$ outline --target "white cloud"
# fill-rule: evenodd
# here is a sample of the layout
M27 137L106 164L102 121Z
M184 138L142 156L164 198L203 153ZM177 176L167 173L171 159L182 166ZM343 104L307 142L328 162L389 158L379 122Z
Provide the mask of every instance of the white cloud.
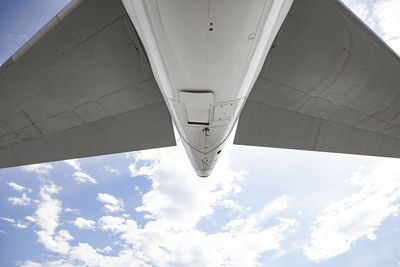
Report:
M243 211L243 207L241 206L235 201L231 199L226 199L221 202L221 204L222 206L228 209L231 209L239 212Z
M40 175L41 174L48 174L53 168L54 167L50 164L46 163L41 163L43 164L36 164L24 166L23 165L22 170L29 172L34 172Z
M172 266L189 265L195 263L199 266L253 266L257 265L257 260L262 253L280 249L280 243L285 237L289 230L296 226L296 221L290 219L278 218L277 222L273 226L267 227L265 226L268 219L264 214L265 210L269 210L276 204L276 200L272 203L267 205L260 213L250 215L250 217L262 218L255 225L252 221L248 225L246 219L240 227L236 227L228 231L210 234L200 231L194 228L181 230L179 223L177 228L165 230L161 222L155 221L147 223L144 228L138 227L136 221L119 217L109 216L102 217L99 221L100 228L106 231L110 231L119 237L131 246L135 254L142 255L142 259L157 266Z
M122 199L118 199L111 195L104 193L98 193L97 200L100 202L105 203L104 208L106 212L113 212L124 211L123 206L123 201Z
M181 144L177 147L171 148L149 150L138 152L132 154L136 162L130 165L132 176L141 175L147 176L152 182L152 190L143 195L142 199L143 205L135 209L140 212L146 212L150 217L159 221L167 228L170 224L175 227L188 228L193 228L201 218L213 214L215 206L220 204L228 197L232 197L240 191L240 185L244 178L244 173L235 172L229 169L229 159L223 156L230 153L227 147L225 153L220 159L217 166L210 177L206 179L200 179L194 172ZM138 162L144 162L149 164L143 164L138 168Z
M14 223L16 221L14 219L5 217L0 217L0 221L1 220L11 223Z
M374 15L376 16L379 26L382 30L383 35L382 37L400 56L400 27L397 25L400 25L400 19L399 15L400 9L400 1L396 0L379 0L375 2L374 11Z
M92 183L97 184L96 180L92 177L84 172L78 171L73 174L75 180L79 183L85 183L89 182Z
M92 220L88 220L81 217L79 217L74 220L76 221L73 221L73 224L80 229L85 229L94 230L96 225L96 222Z
M51 183L41 187L38 207L33 217L36 224L40 229L37 233L40 243L44 245L48 250L62 255L62 259L40 263L29 261L19 264L22 266L62 266L66 267L75 266L146 266L146 264L142 264L134 255L130 254L119 253L118 257L114 257L104 256L100 254L91 246L85 243L80 243L76 246L71 246L70 241L74 239L68 231L63 229L56 231L60 225L59 221L59 217L61 210L61 201L53 198L53 195L58 193L61 188ZM77 224L87 226L92 224L90 220L86 220L84 224L79 224L85 220L76 220ZM112 250L109 246L98 252L108 253Z
M107 165L104 167L107 172L117 175L121 174L121 171L116 168L113 168Z
M26 222L19 220L17 223L14 219L5 217L0 217L0 220L2 220L12 224L14 227L18 228L23 229L27 228L29 224Z
M97 252L104 253L110 253L113 249L109 246L104 247L106 248L100 249L96 249Z
M72 167L76 170L79 171L81 170L80 163L78 159L70 159L68 160L64 160L64 162Z
M22 192L26 190L29 192L33 191L30 189L28 189L23 186L17 184L13 182L9 182L8 185L13 189L19 192Z
M7 33L8 37L12 38L14 37L22 39L28 39L28 36L26 34L20 33L17 34Z
M235 227L226 226L225 232L210 234L200 231L196 227L199 221L206 218L214 213L216 207L227 207L237 211L244 210L231 199L241 191L241 184L244 180L245 173L232 171L229 167L229 148L225 149L225 157L221 157L218 164L211 177L204 179L197 178L180 144L177 148L172 148L142 151L131 154L136 160L130 167L132 176L145 175L152 181L152 190L143 195L142 199L143 205L137 208L137 211L147 213L143 216L152 220L141 229L134 220L111 216L104 216L99 221L100 228L106 231L110 231L117 235L134 249L141 249L136 253L143 255L143 259L157 266L182 265L189 265L195 262L200 266L218 266L224 264L234 266L251 266L257 264L257 260L263 252L280 249L280 243L289 231L296 227L296 220L281 218L272 221L272 216L284 209L288 208L288 198L284 196L266 205L261 211L236 219L242 220L242 224ZM271 227L266 227L266 221L270 222Z
M25 216L25 219L31 222L36 222L36 219L34 217L30 216Z
M74 239L67 230L60 230L58 233L58 235L64 240L68 240L66 241L72 240Z
M17 223L13 224L14 227L22 229L28 228L29 224L25 222L19 221Z
M98 252L109 253L109 249L107 247L103 250L95 249L90 245L86 243L78 243L78 245L71 248L66 259L63 259L41 263L37 263L30 261L25 262L20 266L27 267L61 267L84 266L97 266L101 267L116 266L151 266L136 258L130 250L123 250L119 252L117 257L107 256L98 253Z
M104 216L100 218L97 224L98 229L109 232L119 237L118 244L121 248L116 256L101 255L112 250L111 246L102 249L93 247L85 242L74 246L68 243L68 253L64 252L62 260L46 262L42 266L66 266L73 262L90 266L186 266L195 264L199 266L254 266L261 255L268 251L282 252L281 242L297 227L296 220L276 217L281 212L289 207L289 199L284 195L267 204L258 211L252 213L249 209L241 207L233 200L241 189L241 184L244 179L244 173L230 170L228 158L223 158L212 176L206 179L201 179L197 177L191 167L181 146L177 148L143 151L132 155L137 159L130 167L132 174L146 175L152 183L152 189L142 196L142 205L137 210L152 219L143 225L125 215L117 216ZM196 228L200 220L206 220L214 213L216 209L221 207L230 208L238 217L231 221L240 221L240 224L229 223L220 225L222 232L214 233L207 233ZM109 194L99 193L96 199L105 204L105 209L110 212L123 210L123 201ZM136 168L139 160L142 164L140 168ZM34 262L25 262L27 267ZM229 156L229 149L224 153Z
M367 3L363 2L361 2L354 6L353 5L352 11L359 17L364 21L366 21L367 20L369 16L370 10L368 7Z
M79 183L85 183L89 182L92 183L97 184L96 180L88 174L84 172L83 171L80 165L80 163L78 159L71 159L67 160L64 160L65 163L69 165L77 171L73 174L74 179Z
M64 209L65 212L79 214L80 212L80 210L78 209L73 209L68 207Z
M229 222L225 227L225 229L241 229L241 231L249 232L254 231L263 226L265 222L275 215L279 212L289 207L289 202L287 196L281 196L270 203L264 206L262 210L258 212L253 214L247 218L243 219L236 219Z
M40 192L40 198L37 209L32 217L36 224L40 229L40 230L36 232L39 238L39 242L45 246L49 250L57 253L64 254L68 253L70 246L68 241L74 239L67 230L61 230L57 232L56 229L59 225L59 217L62 210L62 204L59 200L52 197L53 195L58 193L61 189L61 188L52 183L41 185Z
M37 234L39 238L39 242L43 244L50 251L62 254L67 254L70 250L70 246L68 241L72 239L72 237L67 230L60 230L59 232L51 234L48 232L44 230L40 231L38 231Z
M312 227L311 240L304 248L305 254L312 260L317 262L331 258L350 250L352 245L358 240L362 238L366 238L373 240L377 238L375 233L385 218L397 214L399 210L398 200L400 199L400 161L396 159L386 159L378 162L369 173L364 173L368 170L361 170L353 174L349 182L351 185L361 187L360 191L346 198L323 209L317 217Z
M33 217L36 219L38 226L50 234L54 234L55 230L58 225L59 215L61 211L61 201L52 198L52 194L56 194L62 189L51 182L50 184L41 186L40 193L41 200L35 213Z
M51 261L43 263L38 263L30 261L27 261L19 265L19 266L26 267L72 267L77 266L64 260L57 260L55 261Z
M29 205L29 204L31 200L31 199L27 197L26 193L22 193L22 197L21 198L15 197L9 197L8 200L12 205L18 205L25 206Z

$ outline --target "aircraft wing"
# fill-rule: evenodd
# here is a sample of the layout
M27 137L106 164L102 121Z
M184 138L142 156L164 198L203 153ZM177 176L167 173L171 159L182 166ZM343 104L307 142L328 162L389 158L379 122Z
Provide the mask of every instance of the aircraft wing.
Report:
M271 147L394 157L400 157L400 60L396 54L361 21L337 0L295 0L268 56L240 117L234 143L238 144Z
M99 0L77 1L71 3L7 61L0 68L0 167L6 167L73 158L176 145L171 119L144 52L129 18L121 1Z

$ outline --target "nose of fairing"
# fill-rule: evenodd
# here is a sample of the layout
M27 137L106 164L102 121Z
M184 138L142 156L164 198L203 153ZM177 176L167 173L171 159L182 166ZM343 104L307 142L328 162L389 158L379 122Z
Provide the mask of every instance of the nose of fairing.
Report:
M212 170L210 169L206 169L202 170L198 169L197 168L196 173L199 177L204 178L208 177L211 173Z

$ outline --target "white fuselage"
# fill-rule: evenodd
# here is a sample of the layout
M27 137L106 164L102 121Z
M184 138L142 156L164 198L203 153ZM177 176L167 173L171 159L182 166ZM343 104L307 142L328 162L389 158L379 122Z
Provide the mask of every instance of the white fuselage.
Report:
M265 60L267 54L294 0L122 0L145 48L155 77L191 162L198 175L204 177L210 174L236 121Z

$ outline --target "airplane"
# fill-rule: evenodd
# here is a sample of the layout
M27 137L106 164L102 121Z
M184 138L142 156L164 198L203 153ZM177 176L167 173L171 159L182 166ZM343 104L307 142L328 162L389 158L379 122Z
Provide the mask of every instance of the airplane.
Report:
M397 54L375 34L355 15L338 0L84 0L73 0L32 38L0 67L0 168L53 161L170 146L175 145L174 124L197 176L205 177L210 175L230 135L235 135L234 144L390 157L400 157L400 60Z

